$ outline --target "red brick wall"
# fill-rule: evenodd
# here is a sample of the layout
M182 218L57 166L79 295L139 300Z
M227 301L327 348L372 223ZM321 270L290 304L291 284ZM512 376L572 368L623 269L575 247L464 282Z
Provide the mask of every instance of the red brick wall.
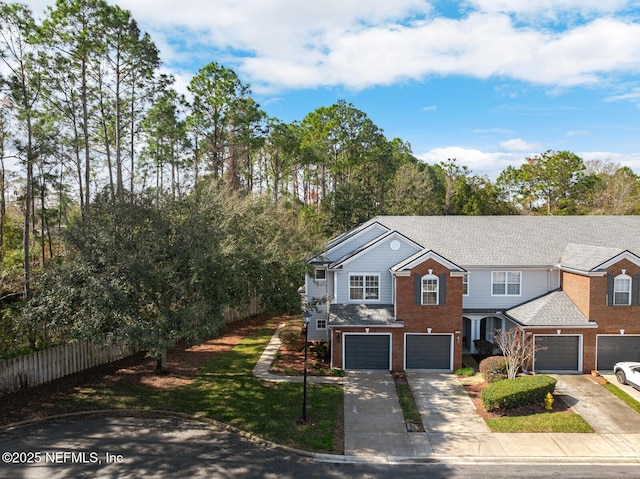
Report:
M404 333L426 333L428 327L432 329L432 333L449 333L454 334L454 370L462 366L462 346L461 342L462 320L462 277L450 277L450 271L439 263L434 260L429 259L412 270L410 276L397 277L395 290L397 319L404 323L404 327L394 328L370 328L370 333L392 333L392 363L391 367L393 371L404 370ZM444 305L423 306L415 304L414 293L414 272L422 276L428 274L429 268L437 276L446 275L446 297ZM332 352L333 368L343 368L342 348L343 344L343 334L351 332L364 333L365 327L342 327L337 329L340 333L334 331L332 341L333 348ZM455 335L456 330L461 333Z
M576 305L587 318L590 316L591 294L591 278L586 276L566 272L562 272L561 281L562 289Z
M640 306L608 306L606 297L607 293L607 276L592 278L591 299L591 303L590 307L591 315L589 319L597 322L599 327L597 331L601 334L610 333L619 333L619 329L625 329L627 333L632 333L636 334L640 333ZM608 275L616 276L622 273L622 269L626 269L626 274L633 278L636 274L640 274L640 267L625 259L606 269Z
M640 306L607 306L607 279L609 275L618 276L624 268L627 274L633 278L635 274L640 274L640 267L625 259L624 259L607 269L607 276L600 276L588 277L566 272L562 272L562 288L589 320L597 323L598 327L593 329L575 330L563 330L562 332L567 334L574 332L583 335L583 372L587 373L596 368L596 351L597 347L596 338L598 334L620 334L620 329L624 329L626 334L640 334ZM553 334L555 330L543 331Z
M396 309L397 319L403 321L405 326L401 334L416 332L423 333L427 332L427 328L431 328L433 333L454 333L459 330L461 337L462 325L462 277L450 277L450 271L432 258L413 268L410 276L401 276L396 278ZM429 273L429 268L435 276L446 275L446 296L444 305L416 305L414 295L414 274L425 275ZM461 342L454 338L454 370L462 366L462 347ZM394 338L394 352L396 339L401 345L400 358L402 359L404 338ZM400 370L403 362L397 363L394 358L394 368L398 363Z

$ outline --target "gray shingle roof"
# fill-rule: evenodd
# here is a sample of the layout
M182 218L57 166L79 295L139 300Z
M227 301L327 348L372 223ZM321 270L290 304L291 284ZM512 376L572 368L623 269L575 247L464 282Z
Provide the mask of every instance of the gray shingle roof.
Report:
M549 266L558 264L568 245L573 243L629 251L640 256L640 216L420 216L378 216L366 223L377 222L406 236L426 249L431 250L465 268L471 266Z
M533 327L597 327L596 323L590 322L573 302L563 291L557 290L549 293L543 296L525 303L506 311L506 315L513 319L524 326Z
M334 326L361 325L359 326L389 326L398 325L394 317L394 309L393 305L349 304L331 304L329 314L329 325Z
M561 262L563 267L588 272L593 270L608 260L624 252L622 249L571 243L566 248L562 256Z

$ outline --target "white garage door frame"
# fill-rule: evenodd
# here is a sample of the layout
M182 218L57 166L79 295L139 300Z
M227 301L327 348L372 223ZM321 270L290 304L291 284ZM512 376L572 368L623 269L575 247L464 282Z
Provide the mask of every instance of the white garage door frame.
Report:
M640 334L597 334L596 337L596 358L595 364L597 369L598 367L598 361L599 347L600 343L599 342L602 337L612 338L616 337L620 338L629 337L640 337Z
M352 336L387 336L389 341L389 346L388 369L390 372L391 368L392 352L393 348L392 335L391 333L378 333L372 332L368 333L350 332L346 332L342 334L342 353L343 369L347 371L346 356L346 349L347 337Z
M583 363L583 334L534 334L534 346L536 343L536 339L539 337L578 337L578 353L577 370L546 370L544 369L540 371L566 372L577 373L582 373ZM536 352L534 350L533 357L533 370L537 371L535 367L536 356Z
M450 336L450 346L449 369L433 369L423 370L423 371L446 372L453 372L454 356L454 335L451 333L404 333L404 345L403 368L405 370L407 370L407 336ZM413 370L416 371L421 371L419 370Z

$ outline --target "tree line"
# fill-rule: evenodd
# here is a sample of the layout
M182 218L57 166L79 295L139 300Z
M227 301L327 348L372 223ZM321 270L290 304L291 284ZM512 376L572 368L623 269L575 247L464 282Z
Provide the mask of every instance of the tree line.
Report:
M586 162L569 151L548 151L523 160L522 166L505 168L496 181L477 175L454 159L430 165L416 159L408 143L399 138L389 139L367 114L344 100L315 110L290 124L268 116L233 70L213 61L199 70L188 84L189 98L177 91L173 77L162 74L158 48L127 10L100 0L60 0L47 9L41 22L27 6L0 2L0 295L2 305L11 299L33 298L34 292L53 288L51 269L62 275L70 264L84 264L85 276L100 269L83 263L90 251L102 251L117 266L118 259L99 242L115 247L138 239L149 248L168 248L157 257L190 263L189 275L198 271L196 258L181 257L165 236L189 243L184 231L206 242L199 232L216 233L201 223L210 213L207 202L222 191L239 206L228 209L228 217L209 220L236 223L238 232L244 232L243 240L233 241L234 228L224 230L228 236L216 246L233 258L237 251L227 245L236 244L248 258L233 262L229 275L252 277L250 265L259 270L276 260L255 255L247 245L275 250L299 264L305 256L300 248L283 246L282 230L307 247L379 214L415 215L562 214L638 214L640 183L633 170L605 161ZM128 303L161 311L165 320L179 300L158 287L154 298L162 297L163 305L149 297ZM246 281L234 291L228 279L230 290L210 294L219 302L248 292ZM239 220L259 226L261 214L280 219L269 228L240 225ZM121 243L122 230L128 223L122 212L137 220ZM252 198L254 207L244 211L240 205ZM290 232L292 225L305 231L303 236ZM85 233L94 243L80 239Z

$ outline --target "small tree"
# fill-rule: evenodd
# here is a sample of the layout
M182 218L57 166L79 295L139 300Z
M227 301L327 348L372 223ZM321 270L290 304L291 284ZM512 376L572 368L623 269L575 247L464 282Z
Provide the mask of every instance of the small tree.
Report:
M506 365L507 379L514 379L519 369L532 359L533 352L542 348L535 347L532 341L527 341L524 337L524 332L518 328L507 330L497 330L494 336L495 342L501 350L506 360Z

